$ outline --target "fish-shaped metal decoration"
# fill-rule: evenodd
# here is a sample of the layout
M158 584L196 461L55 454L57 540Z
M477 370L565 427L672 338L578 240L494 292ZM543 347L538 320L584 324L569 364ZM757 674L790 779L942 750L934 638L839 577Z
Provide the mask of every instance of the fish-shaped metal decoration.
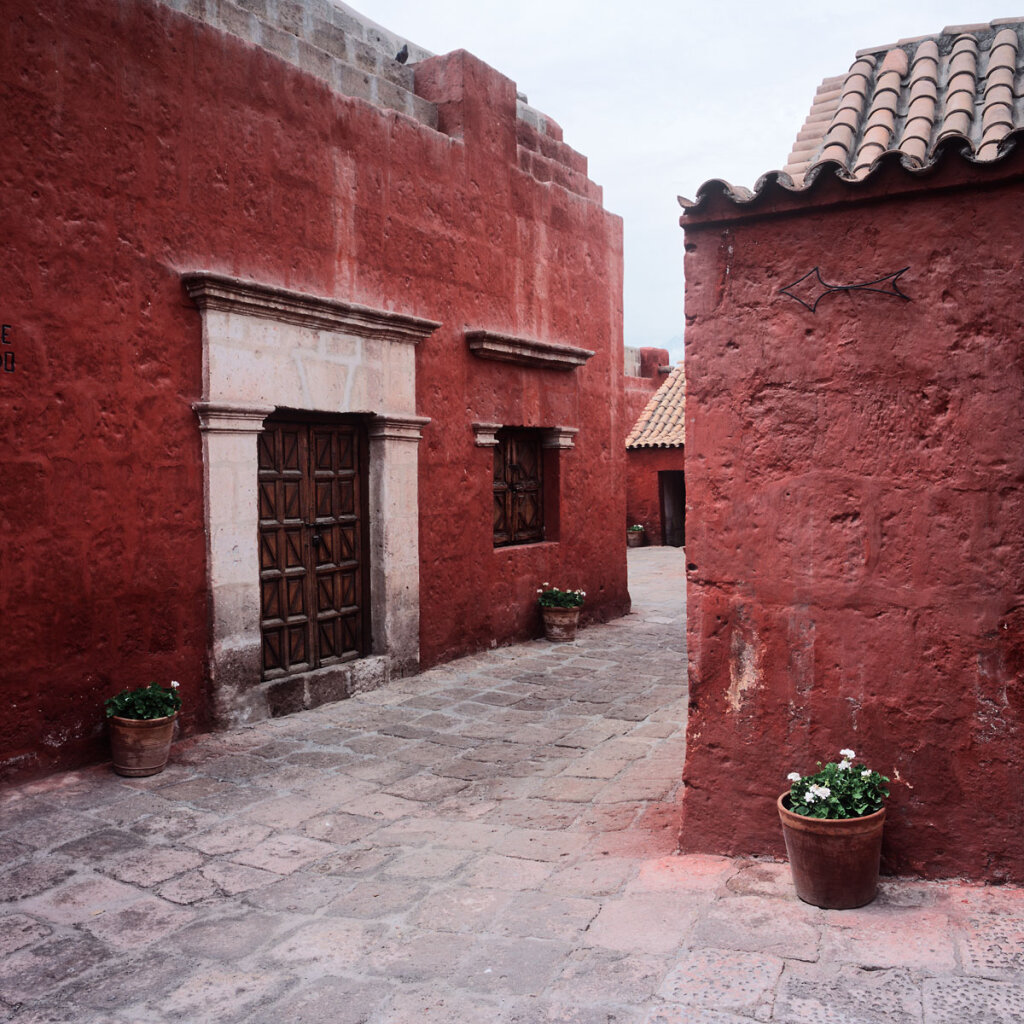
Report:
M792 283L780 289L780 293L794 299L814 314L821 299L834 292L860 291L877 293L910 301L910 297L901 291L898 284L899 278L910 269L909 266L895 272L864 283L848 285L829 284L822 277L818 266ZM798 288L805 294L805 299L795 292Z

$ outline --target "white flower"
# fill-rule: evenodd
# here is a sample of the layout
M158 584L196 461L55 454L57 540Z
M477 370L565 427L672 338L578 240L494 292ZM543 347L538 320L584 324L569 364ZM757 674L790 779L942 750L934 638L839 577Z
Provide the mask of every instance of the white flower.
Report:
M543 593L543 589L542 588L538 588L536 592L539 594L541 594Z
M870 769L864 769L861 773L861 778L869 778L872 773Z
M797 772L792 772L787 775L787 778L789 781L796 782L800 781L801 775Z
M171 680L171 686L174 690L175 689L179 688L179 682L175 680Z
M844 759L838 765L839 770L849 770L851 767L851 761Z
M809 792L814 794L815 797L823 800L829 798L831 794L830 788L826 786L811 786Z
M816 794L814 791L816 787L811 787L811 789L806 793L805 797L805 801L808 805L814 803L816 800Z
M839 751L840 755L844 758L850 760L854 759L856 755L854 751L848 748Z

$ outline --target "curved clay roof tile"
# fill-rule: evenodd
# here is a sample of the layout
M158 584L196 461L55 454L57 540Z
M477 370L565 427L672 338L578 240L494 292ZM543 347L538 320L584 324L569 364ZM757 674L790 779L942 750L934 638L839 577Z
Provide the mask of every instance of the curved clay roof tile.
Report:
M991 52L993 56L997 50L1005 46L1012 49L1014 56L1011 61L1015 60L1015 56L1019 49L1019 40L1015 30L1007 27L1000 30L993 40Z
M1013 107L1011 102L1006 101L987 104L983 114L982 124L986 132L991 128L1001 125L1006 125L1008 131L1013 125Z
M855 132L853 128L846 124L833 125L826 137L826 144L823 155L830 150L840 149L845 154L850 153L855 137Z
M985 91L986 98L992 90L1005 89L1012 95L1015 72L1012 66L1000 66L993 69L991 65L985 79Z
M964 76L959 76L956 84L951 83L951 87L946 96L946 114L966 112L973 112L974 108L975 91L968 87L968 83L974 81Z
M949 64L949 71L951 76L962 73L976 74L977 66L977 51L972 49L963 49L952 55Z
M928 95L921 95L911 100L908 106L907 113L907 122L918 118L925 119L930 123L934 123L936 104L936 97Z
M862 148L870 146L877 146L884 150L890 141L892 132L891 127L881 123L874 125L867 130L864 136L862 144Z
M880 71L881 75L891 72L896 72L901 78L907 74L908 66L908 60L906 52L900 46L889 50L884 59Z
M939 57L939 51L938 46L935 41L929 39L921 42L916 49L912 63L912 67L922 62L929 61L937 65Z
M915 166L919 166L923 164L927 155L927 136L905 136L901 143L900 150L906 157L912 161Z

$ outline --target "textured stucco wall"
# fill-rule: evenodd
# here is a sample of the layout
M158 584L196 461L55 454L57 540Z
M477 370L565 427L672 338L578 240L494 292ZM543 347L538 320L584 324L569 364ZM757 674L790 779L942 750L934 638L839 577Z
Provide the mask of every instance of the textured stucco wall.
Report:
M650 457L656 449L627 450L626 501L626 525L639 522L645 526L647 544L660 544L662 539L657 470L661 468L683 468L681 451L676 459L677 465L663 465L664 459L658 456ZM625 380L624 400L625 406L625 432L627 436L653 396L665 381L667 375L659 369L669 365L669 352L664 349L646 347L636 350L639 375L626 375Z
M1024 712L1024 374L1020 231L1021 161L1012 155L998 168L975 170L955 156L927 178L913 179L892 163L867 183L849 187L827 179L807 196L790 198L777 189L747 210L721 200L686 218L687 410L687 488L694 515L687 537L690 694L682 844L687 850L779 854L783 852L774 801L791 769L806 773L847 746L893 779L883 863L889 871L1024 880L1024 785L1020 769ZM899 284L912 301L861 292L827 294L814 314L778 291L816 266L830 284L857 284L909 266Z
M627 450L627 524L639 523L645 527L645 545L661 545L663 541L663 531L659 472L669 471L684 472L684 449L680 447L667 448L640 448Z
M439 321L444 326L417 348L416 412L431 419L419 448L422 658L427 663L532 632L536 580L564 580L587 588L590 615L611 616L627 608L623 522L621 222L603 210L583 158L564 145L553 122L542 133L517 116L516 85L465 53L433 58L414 69L416 94L437 107L440 129L337 91L275 54L155 2L97 0L55 8L14 0L0 44L6 115L17 127L0 152L0 203L6 214L0 277L1 320L8 324L18 372L0 375L0 421L5 442L0 493L0 607L5 643L0 689L8 711L0 725L0 771L11 774L99 759L106 752L99 703L122 686L177 678L186 700L185 731L208 724L208 601L205 586L202 445L193 403L202 396L201 317L181 286L182 273L199 269ZM491 543L490 451L473 445L473 420L532 426L578 426L575 450L560 452L563 508L560 541L496 554ZM488 364L466 353L465 328L491 329L595 350L587 366L565 373Z

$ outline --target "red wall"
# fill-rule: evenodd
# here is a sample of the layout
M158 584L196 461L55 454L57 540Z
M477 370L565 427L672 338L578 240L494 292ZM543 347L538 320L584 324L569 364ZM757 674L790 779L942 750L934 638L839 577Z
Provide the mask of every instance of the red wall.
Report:
M101 698L125 686L178 679L186 702L184 730L202 729L207 722L207 630L201 444L193 403L201 396L201 319L179 285L181 272L203 268L444 322L418 350L417 412L432 419L420 448L423 662L532 632L536 582L548 579L586 588L591 616L612 616L628 607L622 539L621 221L602 210L582 158L553 138L539 140L515 120L515 85L465 53L422 65L423 94L440 101L443 133L342 95L266 53L146 0L95 0L53 7L15 0L7 5L0 51L8 132L0 157L0 204L5 213L0 282L0 320L9 325L17 372L0 375L0 416L5 442L0 493L0 612L5 644L0 690L9 709L0 726L0 777L105 757ZM490 449L474 447L471 423L476 419L530 426L580 426L575 450L561 453L561 541L496 553L491 545ZM466 352L464 328L477 327L580 345L598 353L576 372L520 370L473 359Z
M421 447L421 659L428 664L499 642L536 636L540 628L535 589L544 581L587 591L584 620L622 615L628 608L621 523L624 517L621 304L621 223L592 199L535 180L533 173L594 192L579 173L582 157L515 120L515 85L466 54L430 60L417 71L417 88L426 98L465 97L457 107L441 105L442 128L455 120L466 141L465 153L441 168L439 187L449 178L472 199L472 234L453 251L443 276L454 272L455 282L433 282L444 302L424 307L423 315L441 320L446 326L420 346L417 385L418 411L433 418ZM578 426L574 449L558 453L561 514L557 542L493 548L493 449L477 446L470 424L477 421L529 427ZM463 325L574 344L597 353L577 371L527 369L466 357ZM528 172L510 171L508 161L517 161Z
M774 188L748 209L717 199L686 217L687 498L698 513L687 531L690 694L682 840L685 849L729 853L783 854L774 802L791 770L806 773L847 746L893 779L883 863L892 872L1024 881L1024 784L1021 769L1024 686L1024 365L1021 346L1021 160L1018 153L993 168L973 170L955 154L921 180L890 164L859 185L842 185L826 172L810 194L793 198ZM909 266L899 284L912 301L861 292L827 294L814 314L778 291L816 266L831 284L857 284Z
M661 513L661 500L658 474L662 471L684 471L684 451L682 447L674 448L640 448L627 450L627 524L639 523L645 527L645 545L660 545L664 543Z
M662 541L657 468L682 468L681 455L677 458L678 465L665 466L657 456L651 458L656 449L627 450L626 497L626 526L639 523L645 526L645 544L660 545ZM624 437L628 435L650 400L667 378L667 374L660 373L660 367L669 365L669 351L664 349L641 348L640 376L626 376L624 400L626 409Z

